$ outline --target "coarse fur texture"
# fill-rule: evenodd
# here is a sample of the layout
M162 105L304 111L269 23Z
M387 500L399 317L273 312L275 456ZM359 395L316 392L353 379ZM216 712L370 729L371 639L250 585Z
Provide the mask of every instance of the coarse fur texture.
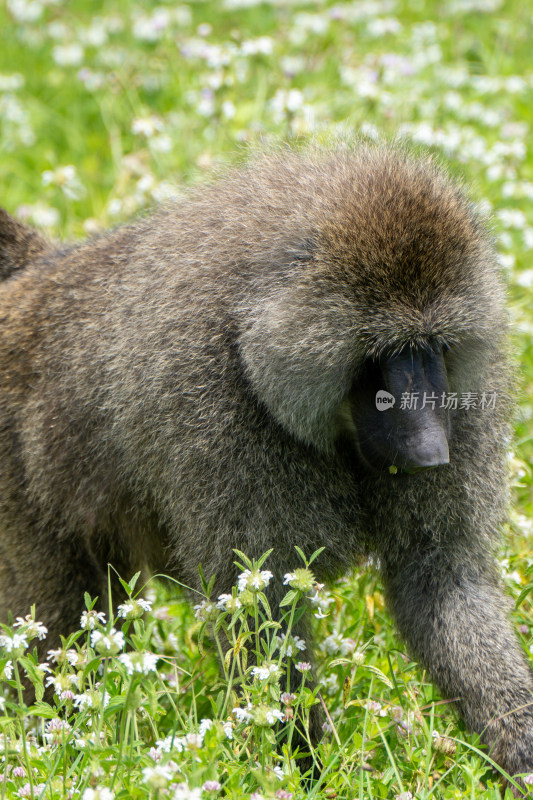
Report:
M229 591L236 578L233 547L257 557L273 546L269 567L278 578L294 566L293 544L308 553L326 547L313 566L320 581L335 577L368 553L378 558L391 610L402 635L445 694L455 700L469 727L481 733L492 757L511 774L533 771L532 675L509 624L493 556L507 497L505 456L511 402L503 292L491 240L461 189L430 161L386 145L301 153L276 152L104 236L73 247L52 247L5 215L0 220L0 375L0 614L25 614L34 603L53 640L77 626L85 590L105 601L108 561L126 578L140 569L171 574L187 585L199 588L198 564L217 577L216 594ZM357 429L355 392L367 364L429 347L442 348L449 392L497 393L495 408L460 408L452 413L448 464L420 473L395 475L371 469L360 454L365 432ZM278 581L270 594L274 604L284 593Z

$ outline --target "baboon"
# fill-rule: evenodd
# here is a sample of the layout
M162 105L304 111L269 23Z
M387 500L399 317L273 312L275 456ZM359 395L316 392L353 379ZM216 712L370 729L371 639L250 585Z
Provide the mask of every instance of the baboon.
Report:
M279 580L270 592L273 604L282 596L281 576L295 565L294 544L308 553L326 547L313 566L319 580L327 581L371 553L380 567L391 612L413 655L425 665L444 694L454 699L468 726L482 735L492 757L511 774L533 771L532 675L507 619L493 554L507 501L505 450L512 407L504 296L492 242L466 193L426 156L414 156L397 146L359 146L307 151L280 150L257 159L134 222L85 243L64 247L49 245L4 214L0 219L0 323L0 613L25 614L33 602L52 639L78 626L84 591L105 598L108 561L126 578L141 568L166 573L199 589L198 563L207 576L216 574L215 594L229 591L236 578L233 547L255 557L274 547L268 566Z

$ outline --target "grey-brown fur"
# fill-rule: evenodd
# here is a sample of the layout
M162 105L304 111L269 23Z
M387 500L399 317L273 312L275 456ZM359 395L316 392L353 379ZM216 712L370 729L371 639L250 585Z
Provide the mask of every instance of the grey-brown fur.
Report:
M48 247L47 241L37 231L30 228L17 221L0 208L0 280L4 280L40 256Z
M296 565L293 544L310 553L320 546L327 548L314 565L320 580L340 574L368 552L378 556L391 608L403 637L446 694L455 699L468 725L482 734L494 758L512 774L533 769L532 677L507 620L492 555L506 502L505 457L510 401L503 294L492 245L464 194L428 161L414 159L392 148L359 148L354 151L273 154L134 223L69 250L49 249L0 287L0 611L24 615L32 602L54 638L78 625L84 591L104 596L108 560L127 578L139 568L168 573L196 588L200 561L206 575L217 574L216 592L228 591L235 578L232 547L256 556L274 547L269 566L278 577ZM356 455L348 396L365 360L408 343L422 344L430 338L451 345L446 358L450 391L498 392L495 410L458 411L453 420L449 465L418 475L370 474ZM22 259L4 249L16 269Z

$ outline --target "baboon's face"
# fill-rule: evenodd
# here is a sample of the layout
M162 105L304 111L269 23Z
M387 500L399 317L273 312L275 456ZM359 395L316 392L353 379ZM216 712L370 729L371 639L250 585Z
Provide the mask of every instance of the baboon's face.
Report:
M356 431L357 446L362 460L375 469L380 470L395 466L403 471L412 472L449 463L448 439L450 432L449 412L444 408L448 384L442 344L432 343L422 347L406 346L400 352L367 361L350 394L352 415Z

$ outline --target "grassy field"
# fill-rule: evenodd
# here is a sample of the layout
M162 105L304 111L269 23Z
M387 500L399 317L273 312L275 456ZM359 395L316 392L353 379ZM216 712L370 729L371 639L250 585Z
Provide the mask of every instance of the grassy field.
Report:
M244 159L249 150L272 141L328 140L332 137L403 137L435 152L472 186L472 194L490 217L508 284L514 343L521 371L514 449L509 461L513 484L513 507L500 556L503 578L515 602L513 617L525 650L533 643L532 575L533 483L529 464L533 455L533 152L529 149L533 102L533 3L529 0L357 0L193 1L182 4L135 0L5 0L0 5L0 205L60 239L81 238L113 225L207 177L214 168ZM43 629L27 620L0 635L0 798L192 798L367 799L500 798L500 784L477 744L396 639L376 575L366 570L320 592L314 609L320 689L327 712L327 735L314 756L321 768L310 781L279 734L305 725L312 696L306 685L308 651L300 640L279 641L258 590L239 608L235 602L191 605L158 586L148 600L133 599L115 620L98 618L89 608L79 631L40 666L30 652ZM24 674L37 686L38 703L28 711L20 693ZM228 637L236 656L220 673L215 651ZM295 698L283 691L289 670L301 672L303 688ZM263 652L261 670L246 673L245 649ZM307 589L293 585L286 606L295 613ZM202 634L207 621L217 620L218 632L215 646ZM54 687L54 703L43 701L43 684ZM231 681L239 677L244 681L237 694ZM146 601L154 609L142 617Z

